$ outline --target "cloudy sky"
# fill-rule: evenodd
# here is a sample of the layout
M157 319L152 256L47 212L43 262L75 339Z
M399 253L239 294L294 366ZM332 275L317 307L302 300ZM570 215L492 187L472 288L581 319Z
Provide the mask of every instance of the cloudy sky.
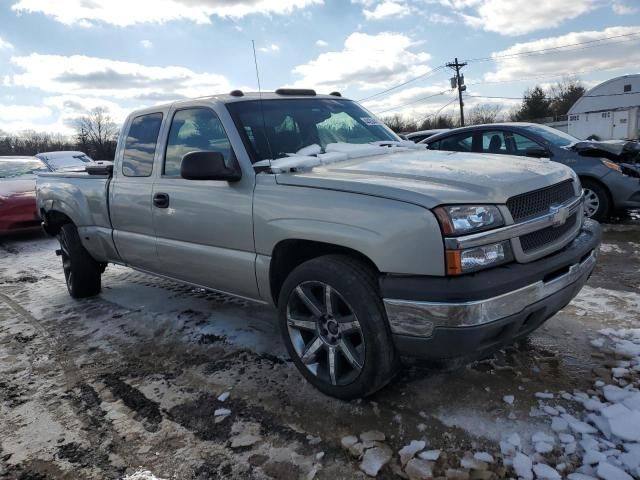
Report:
M547 84L573 74L589 85L619 75L639 72L640 59L640 0L167 0L0 0L0 131L13 132L28 129L72 134L72 120L97 105L107 108L114 119L120 123L130 110L175 99L227 92L235 88L257 90L251 44L255 39L263 89L302 85L323 92L338 90L350 98L361 99L374 112L385 116L395 113L421 118L438 111L455 112L455 96L449 85L450 70L441 66L456 57L470 61L464 72L468 89L467 105L491 102L513 105L518 101L486 97L520 97L525 88L536 83Z

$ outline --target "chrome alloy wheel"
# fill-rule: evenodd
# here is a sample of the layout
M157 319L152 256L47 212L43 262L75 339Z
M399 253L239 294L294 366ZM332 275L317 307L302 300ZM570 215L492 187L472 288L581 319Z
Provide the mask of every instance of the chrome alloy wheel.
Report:
M352 309L339 292L326 283L315 281L309 281L299 284L292 292L287 303L287 326L291 342L300 360L313 375L332 385L348 385L356 379L364 366L365 356L365 342L359 321Z
M587 188L583 188L584 204L584 212L587 217L590 218L597 212L600 206L600 199L596 193L592 190Z

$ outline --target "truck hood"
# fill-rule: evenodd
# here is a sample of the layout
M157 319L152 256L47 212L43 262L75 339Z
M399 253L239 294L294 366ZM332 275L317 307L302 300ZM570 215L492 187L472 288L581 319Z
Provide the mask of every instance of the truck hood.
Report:
M388 198L416 204L429 208L444 204L459 204L480 203L503 204L512 196L545 187L575 177L571 169L558 163L547 160L511 156L423 150L412 150L347 160L312 168L307 171L277 174L276 179L279 184L343 191Z

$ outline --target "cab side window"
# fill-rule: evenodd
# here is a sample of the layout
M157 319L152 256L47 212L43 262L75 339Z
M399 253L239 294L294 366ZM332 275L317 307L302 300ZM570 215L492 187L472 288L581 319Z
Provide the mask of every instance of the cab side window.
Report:
M508 143L504 133L505 132L493 130L495 131L487 131L483 132L482 137L482 153L490 153L505 154L509 153Z
M471 152L473 145L473 132L466 132L462 133L441 139L439 147L440 150L463 152Z
M227 164L229 164L232 153L231 146L222 124L218 117L211 109L198 107L176 111L173 117L168 138L163 169L163 176L180 177L182 158L188 153L196 151L213 151L222 153Z
M122 170L124 176L131 177L149 177L152 172L154 159L158 137L163 117L162 113L153 113L136 117L132 122L126 139L123 157Z
M534 141L528 138L518 134L514 133L513 132L512 136L515 148L513 154L522 156L526 155L526 150L530 148L545 148L540 145Z

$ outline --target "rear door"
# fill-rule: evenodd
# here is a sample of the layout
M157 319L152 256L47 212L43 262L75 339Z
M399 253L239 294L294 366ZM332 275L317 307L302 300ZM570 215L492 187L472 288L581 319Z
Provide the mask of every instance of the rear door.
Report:
M116 154L118 158L116 163L118 167L114 172L114 176L110 189L110 203L109 208L114 234L114 241L120 255L126 263L134 267L154 271L156 263L155 232L153 226L152 208L153 174L154 162L157 151L157 143L165 114L161 112L152 112L138 115L130 121L123 147Z
M237 161L234 150L219 116L210 105L195 105L174 111L168 123L168 131L163 143L165 147L153 189L155 198L163 200L155 204L152 210L157 239L158 273L206 287L251 298L259 298L255 273L255 253L253 237L252 200L255 176L244 173L240 181L231 183L226 181L206 180L188 180L181 177L180 170L183 155L195 151L216 151L222 153L228 166Z

